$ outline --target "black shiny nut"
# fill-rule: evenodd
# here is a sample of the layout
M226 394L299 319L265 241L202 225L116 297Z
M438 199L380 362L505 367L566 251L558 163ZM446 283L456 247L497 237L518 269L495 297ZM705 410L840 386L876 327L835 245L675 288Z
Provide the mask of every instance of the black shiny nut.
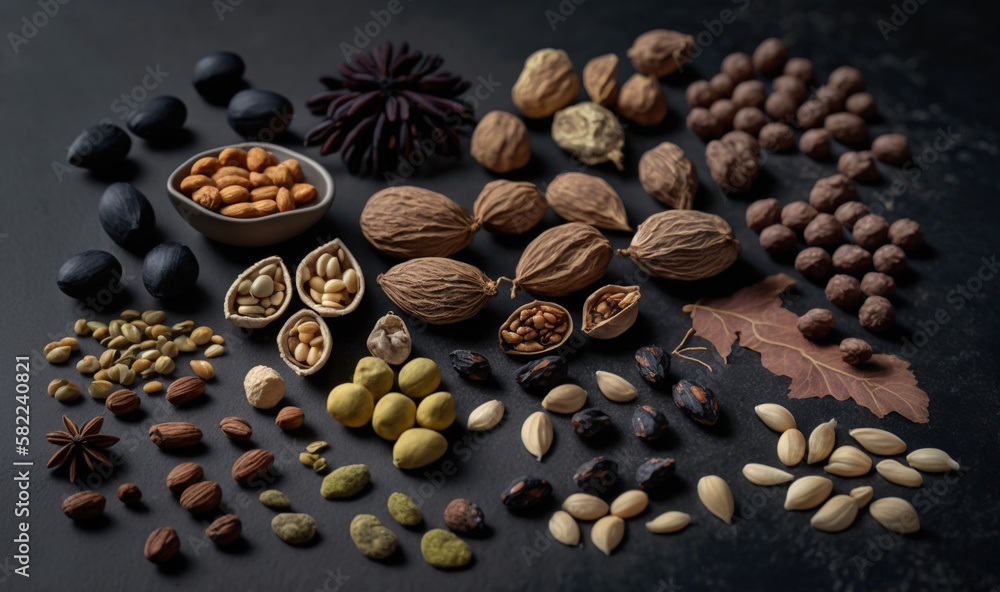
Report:
M673 399L676 405L692 419L697 422L706 425L714 425L719 418L719 408L717 399L712 391L688 380L682 380L673 387Z
M230 101L227 110L227 118L231 127L236 133L245 138L258 141L271 141L288 127L292 121L294 112L292 104L287 98L275 92L253 89L246 89L235 94Z
M598 456L578 467L573 477L575 483L584 492L596 494L603 494L618 481L618 474L619 468L616 462L602 456Z
M458 374L464 378L472 381L483 382L490 381L493 377L491 365L488 359L481 354L468 350L455 350L449 354L454 369Z
M70 165L82 168L99 170L108 168L122 162L126 157L131 147L131 139L125 131L110 123L101 123L89 127L79 134L69 147L67 155L67 161Z
M174 242L166 242L155 247L147 253L143 263L142 272L143 283L150 294L157 298L168 298L190 294L199 274L199 265L191 249L185 245Z
M243 76L245 69L245 65L242 59L236 54L229 52L217 52L205 56L196 63L194 70L194 85L198 93L211 102L217 104L226 104L236 92L245 87Z
M515 382L527 391L547 391L562 383L566 378L568 371L568 361L564 357L556 355L546 356L521 366L516 372Z
M536 505L549 497L553 491L550 483L544 479L528 476L523 476L510 483L501 496L502 503L510 510L524 510Z
M140 191L130 184L119 182L111 185L104 191L98 205L98 214L101 225L112 240L124 248L134 251L141 250L149 246L155 238L155 213L149 201Z
M459 498L451 501L446 507L444 511L444 522L452 531L463 533L477 533L482 531L485 526L485 517L482 509L474 503L464 498Z
M180 99L167 95L152 98L131 113L127 120L127 127L134 134L146 140L154 141L168 139L174 136L182 128L187 116L187 110L185 105Z
M120 262L110 253L97 250L89 250L80 253L66 261L59 269L57 277L57 283L60 290L68 296L81 300L98 297L102 291L111 296L122 291L120 283L122 276L122 268Z
M664 436L668 429L668 421L666 417L663 413L648 405L642 405L636 407L633 413L632 420L632 426L634 434L639 438L646 441L654 441Z
M605 431L611 427L611 420L609 416L598 409L591 408L580 411L574 414L571 419L574 430L581 436L587 438L593 437Z
M666 458L648 458L636 470L636 480L640 489L645 490L650 490L662 487L675 473L675 463L674 459Z
M665 385L669 377L670 363L670 356L661 348L654 345L650 345L638 349L635 353L635 357L637 369L641 377L649 384L653 386L661 386Z

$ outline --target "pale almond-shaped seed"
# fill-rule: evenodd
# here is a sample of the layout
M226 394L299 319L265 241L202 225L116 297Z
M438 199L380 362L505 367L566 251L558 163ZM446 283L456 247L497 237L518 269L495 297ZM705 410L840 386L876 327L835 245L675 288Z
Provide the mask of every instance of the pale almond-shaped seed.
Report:
M775 432L782 433L788 430L797 428L796 422L791 412L781 405L772 403L757 405L754 409L756 413L766 426Z
M847 445L836 448L830 455L828 464L823 468L826 472L843 477L857 477L867 474L872 468L872 459L859 449L853 446Z
M623 541L625 530L625 524L623 519L616 516L609 515L598 520L594 525L591 531L591 539L595 546L606 555L610 555L614 550Z
M806 447L806 443L804 435L798 430L793 428L783 432L780 437L777 446L777 452L779 460L786 466L794 466L800 463L805 455Z
M550 448L553 440L554 434L553 427L551 421L546 413L540 411L532 414L526 419L522 426L521 433L522 443L527 450L540 461Z
M673 533L681 530L687 526L691 520L691 516L683 512L675 511L668 511L658 516L645 524L646 528L652 533L661 534Z
M808 449L807 464L813 464L824 460L829 457L834 448L836 440L836 429L837 423L835 419L832 419L827 422L821 424L814 428L810 435L808 443Z
M638 490L631 490L624 492L614 499L610 505L610 514L624 519L631 518L640 514L648 507L649 501L648 495L644 491Z
M901 454L907 449L905 442L897 436L887 431L875 428L858 428L849 431L849 435L859 442L864 449L873 454L884 456L891 456Z
M195 374L204 380L210 380L215 376L214 369L211 363L205 360L191 360L189 363Z
M588 396L586 390L575 384L565 384L553 388L545 397L541 403L542 407L549 411L556 413L568 414L576 412L583 408L587 401Z
M818 530L833 533L845 530L854 522L858 513L858 503L852 496L840 494L830 498L813 516L810 522L812 526Z
M572 516L565 511L559 510L554 513L550 519L548 524L549 530L555 540L567 546L579 546L581 533L579 526Z
M784 505L785 510L803 510L815 508L824 502L832 494L833 483L830 479L820 476L810 475L795 480L788 488Z
M562 509L569 513L570 515L579 520L590 521L596 520L608 514L610 509L608 503L596 496L584 493L574 493L567 497L562 504Z
M934 448L922 448L914 451L907 455L906 460L910 466L921 471L932 473L941 473L951 471L956 471L960 469L960 464L949 456L947 453L940 449Z
M487 431L492 429L498 425L504 416L505 410L504 404L498 400L491 400L479 406L470 413L467 423L467 428L471 431Z
M917 532L920 528L919 518L915 509L910 502L898 497L890 497L874 500L869 509L870 515L881 525L892 532L906 534Z
M923 481L922 476L917 470L906 466L894 460L888 459L879 462L876 466L876 471L886 480L894 484L907 487L920 487Z
M857 502L859 509L865 507L872 499L874 495L874 490L872 486L859 486L851 490L849 494Z
M745 465L742 472L745 478L752 483L762 486L769 486L778 485L790 482L794 480L794 476L786 471L763 464L754 463L750 463Z
M735 509L735 502L730 487L721 477L714 475L707 475L700 479L697 486L697 491L700 499L704 506L713 514L728 524L731 524Z
M629 402L637 398L637 391L635 387L625 379L615 374L604 371L596 371L596 378L599 389L606 398L614 402L624 403Z

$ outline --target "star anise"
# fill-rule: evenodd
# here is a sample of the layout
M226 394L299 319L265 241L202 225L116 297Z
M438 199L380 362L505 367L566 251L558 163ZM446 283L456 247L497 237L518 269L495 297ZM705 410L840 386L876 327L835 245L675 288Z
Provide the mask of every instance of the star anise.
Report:
M69 481L74 482L81 464L85 465L90 471L96 470L96 465L114 466L112 461L101 451L114 445L120 440L117 436L103 435L99 433L104 421L103 415L91 419L79 429L65 414L62 419L67 431L54 431L46 434L46 439L50 442L61 446L47 463L47 468L59 467L68 465Z

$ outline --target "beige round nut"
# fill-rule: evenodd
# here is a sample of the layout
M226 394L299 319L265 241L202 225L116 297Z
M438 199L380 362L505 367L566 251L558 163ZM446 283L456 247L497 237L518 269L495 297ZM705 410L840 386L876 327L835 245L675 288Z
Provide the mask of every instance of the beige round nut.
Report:
M565 51L545 47L535 52L528 57L520 74L511 91L512 99L515 105L525 116L535 119L548 117L571 103L579 93L580 82L569 56Z
M253 368L246 374L244 381L244 388L247 400L254 407L260 409L271 409L281 401L285 393L285 381L278 372L269 367L261 365Z
M520 119L509 113L501 111L491 111L484 116L476 126L471 139L471 154L476 161L488 170L497 173L505 173L525 167L531 159L531 146L526 126Z

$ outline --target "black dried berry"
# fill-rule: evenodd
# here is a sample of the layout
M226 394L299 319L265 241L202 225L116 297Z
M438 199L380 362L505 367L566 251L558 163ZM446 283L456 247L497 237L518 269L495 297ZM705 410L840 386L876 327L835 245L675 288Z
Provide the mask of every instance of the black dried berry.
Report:
M521 366L516 372L515 382L527 391L547 391L563 382L568 374L568 362L566 358L556 355L546 356Z
M112 295L123 291L121 286L122 268L118 260L108 252L96 250L89 250L80 253L66 261L59 269L57 277L57 283L60 290L70 297L82 300L93 297L98 297L103 290Z
M101 225L110 238L126 249L136 251L149 247L155 238L155 213L149 201L138 189L127 183L114 183L105 190L99 202L98 213Z
M632 420L632 426L634 434L639 438L646 441L654 441L665 435L668 429L668 421L665 415L661 412L648 405L642 405L636 407L633 413Z
M641 377L649 384L653 386L662 386L667 383L668 375L670 368L670 356L661 348L654 345L639 348L635 353L635 358L638 371Z
M194 85L198 93L211 102L217 104L225 104L240 90L246 87L243 77L245 65L240 56L230 52L216 52L201 58L196 64L194 70Z
M103 122L89 127L79 134L69 147L67 155L67 162L73 166L89 169L104 169L121 163L126 157L131 147L131 138L124 130L108 122Z
M719 407L717 399L712 391L688 380L681 380L673 388L673 399L676 405L680 408L693 420L704 425L714 425L719 418Z
M666 458L648 458L636 470L636 480L640 489L645 490L657 489L667 483L670 478L675 474L675 463L674 459Z
M246 89L235 94L230 101L227 110L227 119L232 129L243 138L264 142L271 141L288 127L292 121L294 112L291 102L285 97L275 92L253 89Z
M619 468L616 462L602 456L598 456L578 467L573 477L575 483L582 491L599 495L608 491L618 480L618 474Z
M501 502L510 510L523 510L534 506L547 499L552 494L552 485L544 479L528 476L523 476L510 483L501 495Z
M493 376L490 362L486 357L479 353L468 350L456 350L449 354L454 369L460 376L471 381L484 382L492 380Z
M192 251L187 246L174 242L167 242L156 246L148 252L143 262L142 275L143 282L148 292L156 298L167 298L184 295L189 295L197 279L199 272L199 265Z
M187 110L185 104L178 98L171 96L159 96L150 100L130 114L127 121L127 127L134 134L146 140L154 141L168 139L174 136L182 128L187 116Z
M605 431L611 427L611 420L609 416L598 409L591 408L575 413L572 417L572 425L577 434L586 438L591 438Z

